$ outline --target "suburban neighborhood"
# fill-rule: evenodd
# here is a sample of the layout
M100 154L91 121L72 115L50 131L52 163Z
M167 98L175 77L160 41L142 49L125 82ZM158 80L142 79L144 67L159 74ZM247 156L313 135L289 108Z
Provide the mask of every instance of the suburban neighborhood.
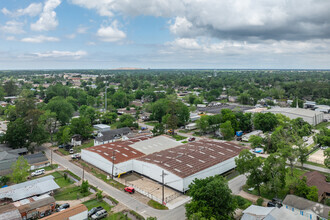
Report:
M240 219L244 220L275 219L329 219L330 207L330 128L329 71L310 71L316 80L313 89L301 89L302 83L297 79L307 73L298 71L288 75L284 70L273 73L259 70L243 72L190 70L180 71L168 70L91 71L71 72L59 71L23 71L1 72L0 106L0 219L138 219ZM249 81L239 83L232 78L239 78L245 74L260 77L253 86ZM277 74L287 76L287 82L274 82L272 77Z

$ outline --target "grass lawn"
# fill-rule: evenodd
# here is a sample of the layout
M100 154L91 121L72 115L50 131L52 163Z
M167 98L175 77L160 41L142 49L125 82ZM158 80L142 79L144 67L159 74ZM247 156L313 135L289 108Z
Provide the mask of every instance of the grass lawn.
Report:
M64 150L66 149L60 148L57 150L60 152L64 155L69 155L70 154L69 151Z
M243 210L247 209L251 204L252 206L252 202L240 196L236 195L235 194L234 199L235 199L237 203L239 208Z
M90 192L82 193L80 192L80 188L79 186L75 186L73 187L68 187L57 190L56 191L54 195L54 197L55 199L60 201L65 200L76 200L90 195L91 194Z
M155 208L155 209L164 210L168 210L168 207L165 206L153 200L149 200L148 203L149 206Z
M52 164L52 165L42 168L46 170L44 171L50 171L54 169L58 168L58 164Z
M95 176L100 179L101 179L105 182L111 185L120 190L123 190L126 186L116 181L110 179L110 180L107 179L107 175L97 172L96 170L92 168L92 170L91 170L94 176Z
M294 175L292 177L291 175L291 171L289 167L286 176L286 184L284 188L279 191L277 197L281 199L284 199L285 197L289 192L289 185L293 183L295 181L296 177L299 177L305 173L307 172L305 171L300 169L294 168L293 171ZM266 187L262 185L261 188L261 197L266 198L270 200L276 196L274 193L269 191ZM258 193L256 189L252 190L253 191L248 191L249 186L245 185L244 187L243 185L243 190L247 192L258 196Z
M109 212L111 211L111 206L107 203L104 201L100 201L96 199L93 199L89 200L85 202L83 202L84 206L85 204L88 209L89 210L94 207L96 207L100 206L104 209Z
M114 214L113 214L109 216L106 218L103 219L105 220L131 220L130 218L126 217L123 213L119 212Z
M157 121L153 121L151 122L145 122L146 125L153 126L155 126L160 123Z
M78 146L74 147L74 151L77 152L81 152L81 149L92 147L94 144L94 140L92 140L94 139L90 140L87 142L80 146Z
M175 141L180 141L188 138L183 136L177 135L173 135L171 136L177 140Z
M330 126L330 122L323 122L319 124L314 127L319 130L320 129L324 127L326 127Z
M57 171L50 174L53 176L54 176L55 180L55 181L61 188L64 187L68 186L74 183L69 177L66 180L63 176L63 173L61 173Z
M306 161L305 164L313 165L316 166L320 167L327 168L324 164L315 163L315 162Z

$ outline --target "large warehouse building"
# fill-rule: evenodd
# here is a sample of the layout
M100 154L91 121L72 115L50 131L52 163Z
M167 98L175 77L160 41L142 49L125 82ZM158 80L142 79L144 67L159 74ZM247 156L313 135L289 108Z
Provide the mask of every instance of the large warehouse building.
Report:
M290 118L291 119L295 119L299 117L303 119L305 121L314 126L322 122L324 118L324 114L323 112L319 112L306 109L298 108L273 108L265 111L266 112L270 112L276 114L282 114Z
M111 174L112 170L112 162L114 162L114 175L116 176L125 172L133 171L148 177L158 182L162 182L162 172L165 172L164 182L168 186L179 191L183 192L187 191L190 183L196 178L203 178L218 174L222 174L236 167L234 158L245 148L230 142L203 139L198 141L185 144L182 144L166 136L157 136L159 137L147 138L148 137L132 139L125 141L120 141L103 145L96 146L82 150L81 156L83 160Z

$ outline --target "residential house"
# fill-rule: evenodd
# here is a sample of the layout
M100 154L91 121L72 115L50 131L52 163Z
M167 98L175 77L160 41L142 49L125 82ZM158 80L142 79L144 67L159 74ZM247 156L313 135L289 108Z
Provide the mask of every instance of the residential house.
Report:
M72 136L71 141L71 145L76 146L78 146L82 145L82 141L83 139L81 135L77 134L76 134Z
M330 183L326 181L326 176L317 171L311 171L306 173L302 176L306 176L308 186L316 186L318 190L318 201L321 202L322 200L330 197Z
M308 200L304 198L293 195L287 195L284 200L283 203L283 207L294 212L299 214L299 215L307 217L310 220L327 220L329 217L330 207L319 203Z
M126 127L122 128L107 131L99 132L97 137L94 140L94 146L102 144L104 144L112 142L122 137L131 133L132 132L130 128Z
M122 109L117 109L117 112L119 115L128 114L135 116L137 112L138 111L134 108L120 108Z
M241 219L242 220L293 220L307 220L306 217L300 215L296 213L290 211L282 207L281 208L273 207L265 207L254 205L252 205L243 211L243 215Z
M21 148L19 149L9 150L0 152L0 175L6 175L11 173L12 172L11 168L13 164L17 161L18 157L24 155L22 156L26 159L30 166L30 170L34 170L40 168L51 165L48 159L44 154L40 152L35 154L31 154L27 155L27 151L28 152L26 148Z
M100 132L108 131L112 128L108 125L102 124L97 124L92 127L95 129L96 129L97 133Z
M47 220L87 220L88 218L88 211L87 207L83 204L79 204L79 205L72 207L69 208L51 215L44 218L42 219Z

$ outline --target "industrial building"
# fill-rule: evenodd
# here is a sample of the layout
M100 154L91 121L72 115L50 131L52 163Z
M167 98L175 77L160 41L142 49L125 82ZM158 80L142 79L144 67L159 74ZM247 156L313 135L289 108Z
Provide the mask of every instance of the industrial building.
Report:
M172 139L164 135L156 137L144 137L110 143L89 148L83 149L81 153L82 159L89 163L110 174L112 173L112 167L114 167L113 174L117 176L123 173L133 171L145 176L158 182L162 182L162 173L165 172L164 181L166 185L178 191L183 192L187 191L190 183L196 178L204 178L218 174L222 174L236 167L234 159L244 147L228 142L204 139L194 142L183 144Z
M324 118L324 114L323 112L319 112L306 109L298 108L273 108L265 111L263 112L270 112L276 114L282 114L290 118L291 119L301 118L308 123L314 126L322 122Z

